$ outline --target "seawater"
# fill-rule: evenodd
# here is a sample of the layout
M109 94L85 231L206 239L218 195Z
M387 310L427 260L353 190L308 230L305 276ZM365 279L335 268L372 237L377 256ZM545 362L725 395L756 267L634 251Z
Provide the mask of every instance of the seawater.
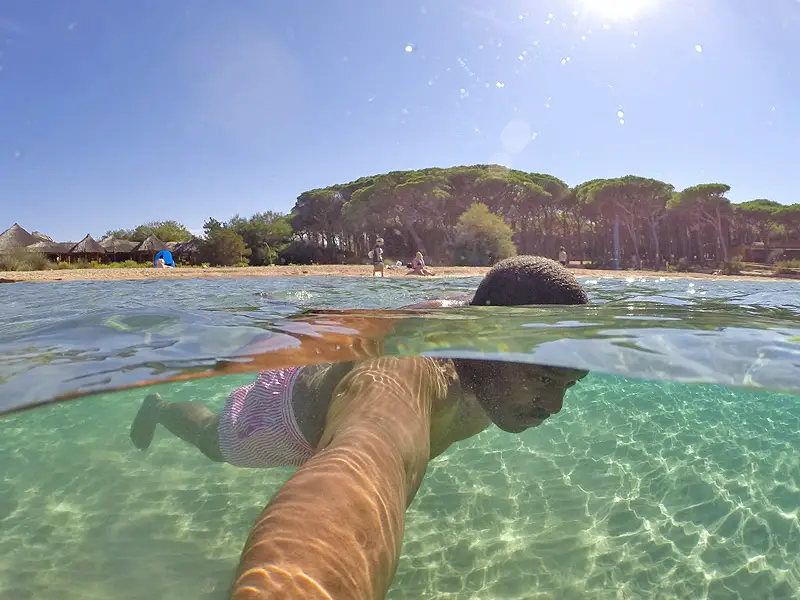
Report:
M433 462L408 516L402 559L389 598L794 598L800 595L800 401L799 286L793 283L667 280L583 279L594 305L587 309L464 310L397 318L385 352L499 358L589 368L593 372L568 392L562 411L537 428L512 436L493 427L458 444ZM232 388L253 380L253 375L236 374L94 395L7 415L0 422L0 598L179 598L224 599L250 525L292 469L249 470L211 463L196 450L160 429L148 453L136 452L128 438L129 425L144 395L153 388L170 400L201 400L216 410ZM313 279L261 279L12 285L0 287L0 406L7 410L76 390L89 392L201 370L256 338L291 345L294 317L305 310L391 308L452 292L473 290L479 280L392 281ZM300 316L308 323L348 322L348 314L309 313Z

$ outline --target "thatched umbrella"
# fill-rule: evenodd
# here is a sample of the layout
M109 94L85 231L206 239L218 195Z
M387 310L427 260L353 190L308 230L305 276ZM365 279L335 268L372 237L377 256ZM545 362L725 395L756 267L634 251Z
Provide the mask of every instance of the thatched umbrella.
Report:
M87 234L83 239L72 247L69 252L71 258L86 259L90 259L92 258L99 259L106 254L106 250L100 243L93 239L91 235Z
M100 241L99 244L105 248L106 253L112 255L112 260L116 262L119 258L130 259L134 249L139 243L132 241L109 236Z
M27 247L40 241L24 229L19 224L15 223L0 235L0 254L9 254L18 249Z
M147 257L150 261L154 260L156 254L163 250L169 250L167 245L155 236L151 234L136 246L132 251L133 254L137 256L137 261Z

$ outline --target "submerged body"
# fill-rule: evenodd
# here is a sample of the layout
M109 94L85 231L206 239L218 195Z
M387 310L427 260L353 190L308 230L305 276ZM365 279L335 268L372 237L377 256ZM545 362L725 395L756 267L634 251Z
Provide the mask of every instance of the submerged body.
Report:
M301 465L270 501L246 541L231 598L339 598L372 600L384 598L397 567L406 510L416 494L429 461L458 440L472 436L493 422L506 431L517 432L537 425L560 409L565 391L587 372L511 363L415 357L375 359L263 372L253 384L234 390L220 416L198 403L168 403L153 395L147 397L131 427L131 437L137 448L148 448L159 423L215 460L247 466ZM469 305L586 304L586 293L565 268L550 260L533 257L518 257L501 262L482 280ZM466 303L451 299L417 304L415 308L433 308Z

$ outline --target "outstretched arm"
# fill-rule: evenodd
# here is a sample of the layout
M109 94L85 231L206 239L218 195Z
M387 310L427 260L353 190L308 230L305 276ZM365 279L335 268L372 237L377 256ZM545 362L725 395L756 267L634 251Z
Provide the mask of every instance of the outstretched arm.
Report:
M276 494L260 516L245 545L232 594L234 600L265 598L346 598L350 600L372 600L384 598L396 570L403 536L405 513L422 480L430 453L430 415L432 403L447 394L447 377L438 362L421 358L382 358L358 363L335 389L321 443L322 450L299 469Z

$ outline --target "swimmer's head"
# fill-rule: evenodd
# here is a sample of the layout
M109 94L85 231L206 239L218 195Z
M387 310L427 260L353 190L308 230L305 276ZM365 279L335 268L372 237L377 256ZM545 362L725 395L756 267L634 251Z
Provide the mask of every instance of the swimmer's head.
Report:
M586 371L498 361L456 360L455 363L463 386L474 393L482 408L495 424L502 429L515 433L540 424L550 415L560 411L565 391L586 375ZM480 306L561 305L583 305L588 303L587 295L570 271L555 261L536 256L518 256L501 261L490 270L477 289L470 304Z
M518 433L541 424L545 419L561 410L565 392L578 381L587 375L588 371L500 361L462 360L455 361L463 387L474 394L484 412L499 428L512 433Z
M517 256L500 261L486 275L476 291L470 304L478 306L505 306L555 304L567 305L588 303L588 297L578 281L565 267L550 259L534 256Z

